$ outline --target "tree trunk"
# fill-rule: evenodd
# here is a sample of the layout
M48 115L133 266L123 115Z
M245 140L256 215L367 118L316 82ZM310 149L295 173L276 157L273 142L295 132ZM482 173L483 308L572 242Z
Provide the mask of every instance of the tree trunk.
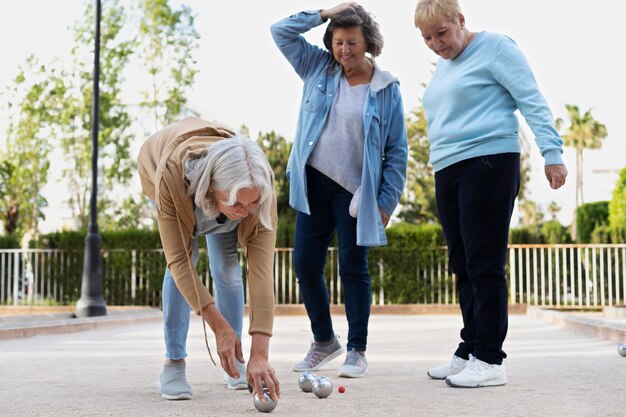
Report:
M577 148L576 153L576 167L577 171L576 182L576 207L578 207L584 203L583 196L583 148Z
M574 211L573 219L571 229L571 236L573 241L576 242L577 238L577 208L583 204L583 148L577 148L576 151L576 205Z
M17 229L18 222L19 216L19 207L15 203L11 203L7 209L4 228L7 235L13 235Z

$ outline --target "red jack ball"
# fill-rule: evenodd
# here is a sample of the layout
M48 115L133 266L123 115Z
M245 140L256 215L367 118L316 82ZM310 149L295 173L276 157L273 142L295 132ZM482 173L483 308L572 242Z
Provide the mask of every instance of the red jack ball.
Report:
M345 387L343 386L339 386L338 388L338 392L340 393L344 393L345 391Z

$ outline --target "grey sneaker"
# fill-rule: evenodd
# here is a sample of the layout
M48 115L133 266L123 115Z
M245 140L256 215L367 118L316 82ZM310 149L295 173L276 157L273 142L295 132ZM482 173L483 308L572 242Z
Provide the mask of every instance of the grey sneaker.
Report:
M341 367L338 373L338 377L357 378L362 377L366 375L368 367L367 361L364 354L360 353L354 349L351 349L347 354L344 364Z
M470 355L470 358L464 370L457 374L446 377L446 384L452 387L471 388L506 385L507 379L504 363L499 365L486 363Z
M449 376L457 374L462 371L467 366L468 360L463 359L455 355L453 355L452 359L447 363L441 366L434 368L429 369L427 372L428 376L434 379L445 379Z
M312 341L310 349L307 355L303 360L298 362L293 366L292 370L298 372L313 371L317 371L325 364L343 353L343 349L336 337L335 337L329 346L321 346Z
M190 386L187 382L185 373L186 365L183 361L176 363L169 363L165 365L160 376L156 382L156 386L159 390L163 398L170 400L187 400L192 398L192 391Z
M232 378L226 374L224 376L224 380L227 384L227 388L233 390L243 390L248 389L248 385L246 377L246 367L245 363L242 363L237 361L236 365L240 375L238 379Z

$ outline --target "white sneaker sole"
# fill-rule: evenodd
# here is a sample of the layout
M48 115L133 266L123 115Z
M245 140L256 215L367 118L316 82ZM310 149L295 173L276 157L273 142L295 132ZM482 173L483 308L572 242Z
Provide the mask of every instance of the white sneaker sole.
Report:
M227 383L227 388L231 390L244 390L248 389L248 383L246 382L241 382L243 383L233 384Z
M344 351L343 347L342 347L329 355L321 361L320 362L317 366L311 368L299 367L293 366L292 370L296 372L316 371L318 370L327 363L336 358L344 353Z
M162 398L169 400L189 400L193 397L191 393L183 393L176 395L170 395L165 393L161 393ZM157 379L156 383L155 384L156 388L160 391L161 389L161 385L159 380Z
M349 371L344 371L340 370L337 375L338 377L349 378L358 378L363 377L367 375L367 370L361 373L353 373Z
M451 387L458 388L478 388L496 386L502 386L506 384L508 380L500 381L502 380L492 381L487 381L473 385L464 385L456 384L449 379L446 379L446 384Z
M431 373L427 371L427 375L432 379L439 380L443 380L447 378L447 376L441 377L435 376L431 374Z

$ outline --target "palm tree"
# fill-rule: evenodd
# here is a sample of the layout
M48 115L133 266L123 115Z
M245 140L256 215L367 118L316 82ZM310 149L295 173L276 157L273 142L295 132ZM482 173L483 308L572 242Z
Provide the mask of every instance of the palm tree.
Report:
M563 136L565 146L571 147L576 150L576 207L579 207L583 202L583 149L597 149L601 148L603 140L607 137L608 133L605 125L597 121L591 114L591 110L588 110L585 114L581 116L578 106L565 104L570 120L570 125ZM562 124L562 119L557 119L556 124L558 131Z
M560 205L555 201L551 201L548 206L548 211L551 217L552 222L553 221L557 220L557 216L561 209Z

